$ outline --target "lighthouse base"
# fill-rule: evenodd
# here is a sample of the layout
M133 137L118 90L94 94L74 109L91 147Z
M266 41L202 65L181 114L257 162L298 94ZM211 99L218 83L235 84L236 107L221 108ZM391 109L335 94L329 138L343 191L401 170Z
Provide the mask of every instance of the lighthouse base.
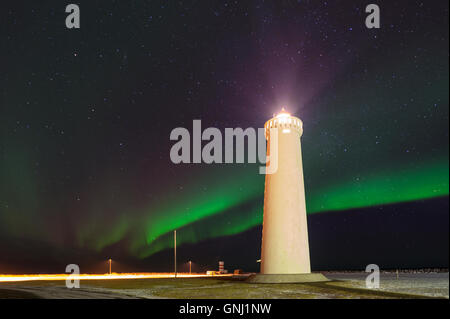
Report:
M307 283L322 282L331 281L320 273L310 273L308 274L256 274L249 277L245 282L252 283L270 284L283 283Z

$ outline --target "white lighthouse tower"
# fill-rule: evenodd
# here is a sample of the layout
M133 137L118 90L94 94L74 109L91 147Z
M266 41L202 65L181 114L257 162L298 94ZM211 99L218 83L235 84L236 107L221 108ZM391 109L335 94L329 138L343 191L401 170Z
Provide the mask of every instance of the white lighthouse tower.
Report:
M314 282L328 280L321 274L311 274L304 182L301 147L300 139L303 133L303 123L299 118L292 116L284 110L265 123L265 131L267 142L267 153L269 160L267 167L271 165L270 161L278 161L274 172L266 174L265 181L264 208L261 259L261 273L250 278L251 282L277 283L282 282Z

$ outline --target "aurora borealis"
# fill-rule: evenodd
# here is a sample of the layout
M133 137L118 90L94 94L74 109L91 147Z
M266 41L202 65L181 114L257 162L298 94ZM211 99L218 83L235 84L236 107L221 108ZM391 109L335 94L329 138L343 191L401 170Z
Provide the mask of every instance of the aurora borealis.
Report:
M123 1L79 1L83 19L80 30L64 29L64 7L54 0L36 7L31 0L1 5L2 65L0 69L0 238L3 243L20 241L25 246L30 242L44 243L47 247L103 258L106 250L116 259L129 258L143 260L173 246L172 231L178 229L179 244L195 244L240 234L261 224L264 186L264 177L258 174L258 164L211 165L203 164L176 165L170 162L170 131L178 126L192 130L192 120L201 118L203 127L259 127L284 105L305 123L302 141L307 207L310 216L327 212L338 215L348 210L449 197L448 1L393 1L381 4L382 28L370 31L364 27L365 1L254 1L246 3L211 1L206 4L187 1ZM18 254L22 251L4 251L2 256Z

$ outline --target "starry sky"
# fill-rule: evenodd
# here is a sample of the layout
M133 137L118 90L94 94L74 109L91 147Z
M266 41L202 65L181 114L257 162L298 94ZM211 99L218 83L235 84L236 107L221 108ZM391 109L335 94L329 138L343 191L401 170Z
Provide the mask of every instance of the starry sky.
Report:
M178 229L178 242L201 267L211 267L220 259L231 256L238 246L247 253L234 262L238 269L259 258L264 186L264 176L258 174L259 164L173 164L170 160L170 132L177 127L192 129L192 120L201 118L203 128L260 127L283 106L305 123L302 141L307 207L309 216L312 263L328 269L363 266L349 261L363 226L371 234L372 260L382 259L390 266L448 266L449 122L449 71L448 1L377 1L381 9L381 29L366 29L365 22L367 1L320 0L182 1L78 1L81 11L81 29L65 28L65 4L60 1L19 1L0 4L0 157L0 271L24 269L60 270L63 264L78 263L91 270L109 257L131 269L166 269L171 266L172 231ZM326 258L326 240L348 243L338 251L348 263ZM401 243L393 249L387 248L393 239ZM425 240L432 246L416 246Z

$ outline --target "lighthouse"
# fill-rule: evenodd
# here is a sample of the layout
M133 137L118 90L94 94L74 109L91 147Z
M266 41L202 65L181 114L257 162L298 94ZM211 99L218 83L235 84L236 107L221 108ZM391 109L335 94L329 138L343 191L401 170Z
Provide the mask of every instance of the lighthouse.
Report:
M298 118L289 114L283 109L280 113L266 122L264 127L267 144L267 154L269 161L265 166L273 165L270 161L277 160L276 171L266 174L265 181L262 242L260 274L250 277L248 281L265 283L296 282L315 282L328 280L321 274L311 274L307 218L301 144L301 137L303 133L303 122Z

